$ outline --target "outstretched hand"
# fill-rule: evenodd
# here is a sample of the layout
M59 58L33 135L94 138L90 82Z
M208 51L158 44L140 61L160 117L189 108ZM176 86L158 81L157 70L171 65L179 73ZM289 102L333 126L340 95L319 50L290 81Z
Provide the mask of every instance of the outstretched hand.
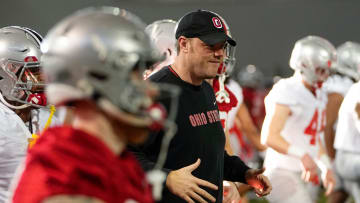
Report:
M271 184L269 180L266 176L262 175L265 170L265 168L261 168L263 169L250 169L246 172L245 177L247 184L253 187L256 194L260 197L267 195L271 192L272 188Z
M192 175L192 171L199 167L201 161L198 159L195 163L177 170L170 172L167 177L166 181L166 185L171 192L176 195L180 197L189 203L194 203L194 200L199 201L197 202L206 203L209 199L212 203L216 201L216 199L206 191L199 187L200 186L206 187L214 190L218 190L217 186L207 181L198 178Z

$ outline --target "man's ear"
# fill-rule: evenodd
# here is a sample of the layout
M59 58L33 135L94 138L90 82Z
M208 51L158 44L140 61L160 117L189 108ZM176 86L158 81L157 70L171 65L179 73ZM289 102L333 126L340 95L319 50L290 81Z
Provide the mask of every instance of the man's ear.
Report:
M178 40L179 45L180 49L180 52L188 53L189 49L189 45L190 41L189 39L183 36L180 36Z

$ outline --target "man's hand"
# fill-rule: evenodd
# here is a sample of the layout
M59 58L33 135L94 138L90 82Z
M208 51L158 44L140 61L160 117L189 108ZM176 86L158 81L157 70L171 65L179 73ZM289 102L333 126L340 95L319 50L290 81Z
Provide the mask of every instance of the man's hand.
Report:
M307 154L305 154L301 159L301 161L303 168L302 176L301 176L303 180L307 182L311 182L316 185L320 184L319 183L319 180L317 170L317 166L313 159Z
M241 201L241 197L234 182L227 181L223 181L223 197L224 195L223 203L239 203Z
M191 174L200 164L200 158L195 163L185 167L178 170L173 171L168 174L166 181L166 185L171 192L176 195L180 197L189 203L194 203L193 199L202 203L208 202L203 198L205 198L213 202L217 201L213 196L198 186L207 187L214 190L218 190L217 186L207 181L197 178Z
M265 168L261 168L263 169L250 169L246 171L245 178L247 183L254 188L255 193L260 197L263 196L268 195L272 189L271 183L270 182L268 178L262 174L265 170Z
M333 190L336 183L336 181L332 170L331 169L327 169L329 170L326 170L325 174L322 174L322 178L323 184L326 189L325 195L328 196Z

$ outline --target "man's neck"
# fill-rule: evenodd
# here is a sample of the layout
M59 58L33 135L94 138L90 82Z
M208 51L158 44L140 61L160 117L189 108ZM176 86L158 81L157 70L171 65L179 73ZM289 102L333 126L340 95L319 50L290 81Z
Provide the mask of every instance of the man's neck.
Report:
M303 79L302 82L304 84L305 88L307 88L312 94L316 96L316 88L305 81Z
M97 138L104 142L104 143L110 150L116 154L120 154L124 151L126 143L121 139L121 133L115 133L111 122L107 119L105 115L96 111L89 109L84 110L76 110L73 121L73 127L84 131Z
M197 86L201 85L204 80L205 79L200 78L195 76L194 71L194 67L192 67L186 60L179 58L182 56L177 56L173 64L171 64L172 69L177 73L180 78L184 81Z

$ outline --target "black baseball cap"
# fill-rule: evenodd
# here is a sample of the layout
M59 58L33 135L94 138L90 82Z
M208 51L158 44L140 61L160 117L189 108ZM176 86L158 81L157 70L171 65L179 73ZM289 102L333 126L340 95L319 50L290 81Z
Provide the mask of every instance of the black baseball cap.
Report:
M226 34L226 29L225 25L219 16L212 12L204 10L199 10L188 13L179 20L175 35L177 40L181 35L186 37L191 38L197 37L198 38L208 45L214 45L220 42L227 41L231 46L236 46L236 41Z

